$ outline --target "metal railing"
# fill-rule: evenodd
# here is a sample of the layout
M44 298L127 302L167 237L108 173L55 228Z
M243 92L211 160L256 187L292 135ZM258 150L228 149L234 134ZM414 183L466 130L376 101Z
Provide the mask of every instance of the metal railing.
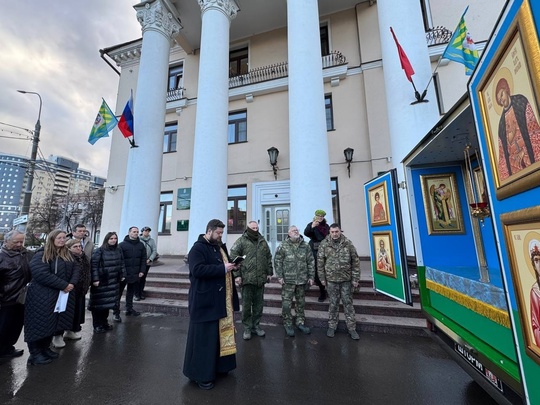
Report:
M433 45L443 44L449 42L452 36L452 33L453 32L442 26L438 26L431 29L426 32L426 40L428 46Z
M229 78L229 88L233 88L256 83L282 78L288 76L288 62L282 62L271 65L257 68L248 71L247 73L235 76ZM322 57L322 69L343 65L347 63L346 58L340 51L334 51Z
M172 89L167 92L166 100L167 102L176 101L182 99L184 96L184 88L179 88L177 89Z

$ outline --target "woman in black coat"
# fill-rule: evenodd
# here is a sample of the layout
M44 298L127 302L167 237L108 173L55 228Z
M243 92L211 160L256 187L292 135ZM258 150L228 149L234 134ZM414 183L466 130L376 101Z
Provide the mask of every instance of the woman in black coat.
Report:
M102 244L92 255L91 266L91 277L92 285L90 291L90 301L89 308L92 312L94 333L103 333L114 328L108 322L109 310L114 309L118 301L120 281L125 278L125 269L122 251L118 246L118 235L114 232L110 232L106 234Z
M81 339L81 325L85 323L86 301L86 295L90 286L91 281L90 268L90 262L86 255L82 249L81 240L76 238L74 238L67 241L66 244L80 268L80 274L79 281L75 286L74 290L76 299L75 313L72 328L64 333L64 339L71 340L77 340Z
M32 281L28 288L25 305L24 335L30 351L29 364L47 364L59 355L50 349L53 335L58 331L70 329L72 325L75 305L75 296L72 292L79 279L79 268L65 244L66 240L66 233L61 230L55 230L48 234L45 247L36 252L30 263L30 268L32 275ZM65 310L57 311L56 305L61 292L68 294L67 304Z

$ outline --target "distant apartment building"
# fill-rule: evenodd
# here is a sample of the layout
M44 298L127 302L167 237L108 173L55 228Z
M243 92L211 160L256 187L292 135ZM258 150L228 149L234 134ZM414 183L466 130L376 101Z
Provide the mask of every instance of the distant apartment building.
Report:
M0 154L0 232L4 233L12 228L13 221L18 215L22 204L25 186L25 175L28 164L26 158L21 156L5 154Z
M38 201L51 196L58 199L64 198L69 195L81 194L91 190L95 190L103 188L106 179L92 175L90 171L79 167L79 163L67 158L56 156L51 156L45 160L38 160L35 166L31 206ZM5 233L13 228L13 222L19 215L23 200L26 187L26 172L28 165L28 161L26 157L8 154L0 154L0 232Z

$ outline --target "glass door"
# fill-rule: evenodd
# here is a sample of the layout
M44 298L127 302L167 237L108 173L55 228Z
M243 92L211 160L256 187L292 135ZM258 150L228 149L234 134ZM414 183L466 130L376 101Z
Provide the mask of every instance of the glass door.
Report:
M277 247L287 236L288 229L290 225L290 206L268 206L264 208L264 228L262 232L270 247L272 253L273 255Z

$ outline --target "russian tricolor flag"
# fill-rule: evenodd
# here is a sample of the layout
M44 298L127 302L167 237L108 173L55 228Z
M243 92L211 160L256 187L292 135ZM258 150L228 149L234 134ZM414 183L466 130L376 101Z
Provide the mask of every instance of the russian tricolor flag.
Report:
M133 137L134 133L134 129L133 108L133 95L132 92L130 97L124 109L121 117L118 124L118 127L125 138Z

